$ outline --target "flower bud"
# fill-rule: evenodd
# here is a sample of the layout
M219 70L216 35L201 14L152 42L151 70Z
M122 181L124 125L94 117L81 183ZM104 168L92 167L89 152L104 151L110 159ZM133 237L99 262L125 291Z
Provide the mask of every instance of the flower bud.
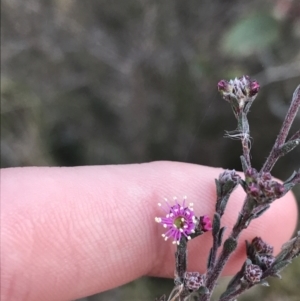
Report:
M205 285L205 279L206 279L205 275L203 275L197 272L186 272L184 281L185 287L191 291L197 291L200 287Z
M260 282L261 278L261 277L263 273L262 269L257 265L251 264L247 264L249 265L246 265L244 273L244 278L251 284L257 283Z
M210 219L207 215L203 215L205 216L201 216L199 222L199 227L202 232L204 232L211 231L212 229L212 223Z
M255 237L252 241L252 243L251 243L256 253L270 255L274 254L273 253L273 247L265 242L259 237Z
M271 267L271 266L274 262L275 261L275 257L271 255L259 255L258 258L260 262L260 267L264 270L265 270Z
M260 86L258 82L254 80L253 80L250 84L249 96L253 97L254 96L257 94L260 88Z

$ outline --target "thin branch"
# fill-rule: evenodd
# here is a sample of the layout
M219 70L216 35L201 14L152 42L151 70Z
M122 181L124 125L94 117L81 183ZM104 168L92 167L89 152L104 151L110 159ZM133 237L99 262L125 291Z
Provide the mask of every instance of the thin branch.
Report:
M261 170L261 172L270 172L276 162L280 156L280 152L279 151L285 142L292 124L300 106L300 84L296 89L293 95L293 98L291 104L284 121L281 129L278 135L270 154Z
M246 196L242 210L240 214L241 218L237 221L230 235L223 244L223 248L213 269L207 279L206 287L209 289L209 293L201 297L200 301L209 301L217 281L227 262L229 258L234 251L236 247L237 241L240 234L245 229L251 214L248 209L249 200L251 200Z

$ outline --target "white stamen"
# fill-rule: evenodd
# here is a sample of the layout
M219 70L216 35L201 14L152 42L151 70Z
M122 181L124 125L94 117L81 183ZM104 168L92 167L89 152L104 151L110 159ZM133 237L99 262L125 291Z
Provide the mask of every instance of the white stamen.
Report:
M163 237L166 237L166 235L164 234L160 235Z
M166 228L167 228L167 224L164 224L163 227Z
M191 240L191 236L187 236L187 239L190 240Z
M177 241L177 245L181 244L179 242L179 241Z
M172 198L175 200L177 200L177 197L175 196Z
M155 217L155 221L159 223L161 222L161 218Z
M182 222L186 220L183 218L180 219Z
M181 227L179 230L182 234L183 230Z
M159 204L157 205L161 207L163 205L161 203L157 203Z

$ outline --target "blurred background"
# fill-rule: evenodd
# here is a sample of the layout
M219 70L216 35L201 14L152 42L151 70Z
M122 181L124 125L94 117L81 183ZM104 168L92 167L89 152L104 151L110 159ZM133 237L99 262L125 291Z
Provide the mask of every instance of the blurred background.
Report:
M110 0L26 0L2 0L1 23L1 167L42 165L67 166L135 163L156 160L173 160L240 170L240 142L223 138L225 130L235 130L236 123L230 108L217 92L216 86L219 79L228 79L247 74L259 81L262 87L249 115L251 130L253 167L260 168L269 152L288 108L293 91L300 82L300 0L231 0L187 0L128 0L124 1ZM173 284L172 280L143 278L132 283L108 292L82 299L86 301L115 300L152 300L161 294L170 292ZM283 280L271 280L271 288L255 288L240 300L299 300L300 262L298 258L283 274ZM273 172L274 176L285 179L300 165L300 147L279 161ZM295 132L300 126L299 114L290 133ZM299 202L300 192L299 187L294 190Z

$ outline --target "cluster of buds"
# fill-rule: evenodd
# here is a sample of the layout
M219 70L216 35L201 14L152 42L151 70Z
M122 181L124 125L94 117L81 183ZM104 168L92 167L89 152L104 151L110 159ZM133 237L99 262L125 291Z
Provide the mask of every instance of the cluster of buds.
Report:
M190 291L195 291L199 290L199 288L205 285L206 276L197 272L186 272L185 275L184 282L184 286Z
M253 284L260 282L262 276L265 271L271 267L275 260L275 257L271 254L273 254L273 247L265 242L259 237L255 237L250 244L246 241L247 247L247 258L246 262L243 275L243 279L248 283Z
M271 267L275 260L275 258L273 255L273 247L265 242L259 237L255 237L249 245L247 242L247 255L248 257L252 262L253 263L257 265L264 271Z
M245 182L243 186L247 194L259 204L263 204L270 203L275 200L283 196L285 192L285 188L284 185L273 180L271 174L267 172L258 173L256 169L252 168L248 168L245 173Z
M236 116L238 116L240 112L244 112L247 114L252 103L256 97L260 87L258 82L255 80L251 80L249 76L243 76L230 81L222 80L218 83L218 91L222 94L223 98L231 104Z

